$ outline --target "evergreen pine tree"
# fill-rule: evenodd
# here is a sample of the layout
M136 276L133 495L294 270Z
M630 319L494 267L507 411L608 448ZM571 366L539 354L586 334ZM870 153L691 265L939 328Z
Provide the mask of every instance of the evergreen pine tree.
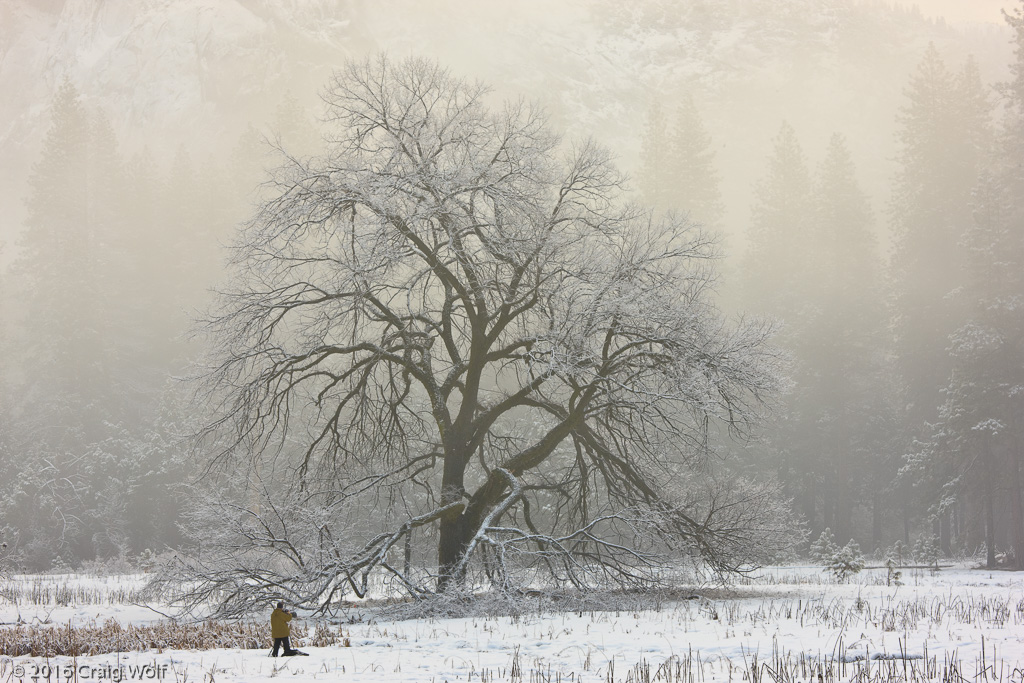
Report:
M655 102L649 109L641 140L640 191L645 204L656 210L668 210L675 205L674 193L676 184L673 175L674 170L671 158L669 142L671 138L666 118L659 103Z
M808 255L810 228L812 220L811 179L804 153L794 130L788 123L784 123L774 141L774 149L767 163L767 171L755 188L755 200L752 209L749 243L744 269L744 302L748 308L779 317L792 322L801 311L807 271L810 266Z
M15 304L5 330L4 393L19 398L6 404L4 420L6 447L19 455L0 483L0 516L19 530L18 559L34 569L47 568L56 560L71 566L81 559L118 553L128 546L126 509L122 501L141 475L132 458L128 433L144 433L163 373L155 380L147 357L153 341L141 311L132 302L147 302L148 288L141 286L137 261L156 226L151 217L134 214L126 197L130 178L123 168L113 130L105 118L84 108L74 86L65 82L54 97L50 127L32 174L26 203L29 215L18 258L9 269L5 295Z
M1024 447L1024 332L1024 318L1020 307L1024 294L1024 184L1020 171L1024 146L1024 11L1019 7L1012 13L1003 13L1014 32L1015 60L1010 66L1012 79L998 88L1004 99L1006 116L992 156L973 194L973 220L966 224L962 239L966 256L966 277L961 296L967 307L966 321L951 335L949 348L952 365L939 424L934 428L930 454L943 493L939 505L952 506L964 495L982 502L979 512L983 513L988 567L996 565L997 529L1008 529L1017 568L1024 568L1024 502L1022 498ZM963 74L964 91L973 94L974 105L963 105L968 112L980 110L988 102L977 84L976 67L969 63ZM987 141L985 125L979 138L979 147Z
M947 447L938 445L928 425L938 422L948 379L954 371L954 360L948 352L950 336L969 318L969 303L960 294L968 279L968 260L960 240L972 219L972 195L988 143L990 108L975 65L970 59L958 75L948 70L933 44L929 46L906 91L907 101L898 118L899 170L895 179L891 213L895 244L890 273L894 295L892 302L896 363L903 387L902 442L910 466L904 476L913 473L921 493L920 506L929 514L944 551L951 551L949 506L936 502L943 500L935 487L952 476L936 457L925 457Z
M11 286L17 293L14 348L15 382L22 396L23 416L47 425L48 439L60 443L98 437L97 425L102 423L102 400L107 384L106 348L101 337L109 322L102 297L105 259L102 247L101 212L95 205L90 192L97 179L93 178L90 120L73 85L65 81L56 94L52 109L52 122L30 180L29 214L18 261L11 266Z
M810 174L805 157L794 130L790 125L784 123L774 141L774 149L767 162L767 172L756 187L749 241L742 268L741 301L744 309L775 317L782 327L776 342L795 358L790 372L797 388L807 386L806 374L814 371L800 360L806 350L805 324L811 315L805 294L811 265L808 240L812 223L812 191ZM778 414L766 446L765 460L774 463L781 483L787 495L808 505L804 497L815 495L817 475L811 454L814 445L807 441L814 436L807 429L801 412L806 406L796 389L787 395L786 405Z
M853 510L870 491L873 517L873 544L880 544L881 501L876 494L885 483L885 474L894 475L891 458L887 458L891 430L887 416L886 393L878 388L885 385L885 345L886 319L882 295L880 257L872 230L873 217L867 196L858 185L855 166L844 137L833 135L816 178L814 194L813 265L804 295L814 313L808 318L804 354L799 360L815 370L804 378L807 386L797 390L806 394L809 422L804 426L818 436L821 473L822 502L842 543L851 538Z
M321 145L321 138L311 116L306 109L291 93L286 93L276 109L272 127L272 137L278 142L280 147L292 155L302 157L318 152Z
M724 208L719 187L720 178L715 165L715 156L710 135L706 129L691 95L687 93L677 110L674 127L670 139L670 168L669 177L674 185L670 207L687 213L693 220L713 229L720 229L724 214Z
M946 67L933 44L929 46L906 91L907 102L898 117L899 170L895 179L891 212L895 242L892 273L897 357L906 386L910 422L919 428L928 420L933 419L941 398L939 394L951 366L945 349L948 337L964 318L964 308L949 295L964 284L966 262L958 240L970 220L971 192L977 180L983 133L989 105L977 96L981 89L976 79L976 70L969 66L958 77Z

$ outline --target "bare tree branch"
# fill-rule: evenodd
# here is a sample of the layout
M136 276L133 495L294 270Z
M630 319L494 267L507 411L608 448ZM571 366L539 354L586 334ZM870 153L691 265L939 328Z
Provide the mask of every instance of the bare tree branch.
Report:
M627 539L600 538L598 530L633 528L618 511L640 507L655 517L663 542L674 536L718 568L736 569L735 552L742 529L718 526L724 507L700 519L679 501L687 499L681 476L708 461L716 424L741 435L753 428L779 383L778 358L767 342L771 330L757 323L725 324L711 301L715 241L684 219L670 216L658 222L624 199L621 176L606 151L590 140L563 146L535 107L517 101L494 113L484 106L485 87L458 80L433 63L382 58L351 64L333 78L323 94L330 130L323 154L309 159L288 158L269 182L272 194L241 233L234 249L234 278L205 329L212 348L203 395L213 414L198 443L223 470L235 474L276 467L292 491L332 491L316 541L340 528L361 529L363 544L336 539L306 581L333 596L340 580L359 595L369 589L371 571L391 574L411 593L461 587L475 555L490 553L499 574L512 545L558 550L561 575L576 584L589 574L582 564L606 562L606 579L635 582L628 562L644 563L655 554L629 553ZM436 569L417 579L397 570L385 555L417 529L417 543L434 543ZM526 526L515 545L497 543L491 529L499 517ZM272 537L285 522L283 517L237 546L283 549ZM345 519L386 503L378 520ZM268 588L287 583L284 575L262 578ZM302 571L310 572L307 548Z

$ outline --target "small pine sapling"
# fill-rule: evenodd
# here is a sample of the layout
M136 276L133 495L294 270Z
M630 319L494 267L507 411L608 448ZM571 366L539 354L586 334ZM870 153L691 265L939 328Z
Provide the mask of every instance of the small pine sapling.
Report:
M830 529L826 528L815 542L810 546L810 554L813 559L825 565L825 570L830 572L836 579L843 580L862 570L865 564L857 541L851 539L842 549L838 546Z
M885 563L887 570L887 586L899 586L903 585L901 580L902 576L902 572L897 568L900 566L895 558L890 555L886 558Z
M926 565L930 565L937 569L938 568L939 548L934 536L923 536L918 538L914 545L912 552L916 561L920 564Z
M907 547L902 540L898 540L888 549L887 557L894 559L896 566L902 567L904 564L904 557L907 552Z
M817 540L812 543L809 550L810 556L813 560L823 564L828 564L831 558L835 556L840 550L835 541L834 536L829 528L825 528Z
M865 564L863 557L858 544L855 540L851 539L844 547L836 552L826 563L826 569L831 572L834 577L839 580L844 580L853 575L860 572L864 568Z

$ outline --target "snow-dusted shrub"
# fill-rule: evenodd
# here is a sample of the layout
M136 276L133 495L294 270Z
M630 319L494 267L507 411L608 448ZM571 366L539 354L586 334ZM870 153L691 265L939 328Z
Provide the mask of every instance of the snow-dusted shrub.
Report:
M905 544L901 541L897 540L894 544L885 550L884 555L884 564L887 570L886 581L886 585L891 586L897 586L902 585L902 571L899 569L904 566L905 559L909 557Z
M995 557L997 566L1004 567L1016 567L1016 556L1014 548L1010 548L1005 550L997 550Z
M902 576L902 572L896 568L900 566L896 559L892 557L888 557L884 563L887 569L886 586L898 586L903 585L901 580Z
M834 536L829 528L825 528L818 538L811 544L809 552L811 559L826 565L830 559L840 550L835 541Z
M111 557L88 560L84 560L79 564L78 571L84 574L103 576L123 575L132 574L138 571L134 558L122 553Z
M862 570L865 564L859 546L855 540L850 540L842 549L838 546L830 529L826 528L815 542L810 546L810 554L811 558L825 565L825 569L838 579L843 580Z
M865 563L861 552L859 546L855 540L851 539L843 548L839 550L830 558L826 561L826 567L837 580L844 580L854 574L858 573L864 568Z
M911 556L909 549L901 540L897 540L893 545L885 549L882 559L888 564L890 559L895 566L903 566Z
M156 567L158 560L157 554L151 549L147 548L142 551L137 558L138 568L145 572L150 572Z
M912 552L915 561L921 564L933 565L937 565L940 552L939 547L934 536L922 536L918 538L913 547Z
M0 576L5 576L13 566L13 549L7 540L14 535L11 531L9 527L4 527L0 529Z

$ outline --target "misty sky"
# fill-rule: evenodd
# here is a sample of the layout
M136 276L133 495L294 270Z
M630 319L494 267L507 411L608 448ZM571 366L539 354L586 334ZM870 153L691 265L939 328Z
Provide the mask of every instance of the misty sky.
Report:
M921 9L923 14L930 16L943 16L952 21L973 21L1003 23L1000 8L1012 7L1012 3L1007 0L919 0L915 3L896 3L900 4L917 4Z

